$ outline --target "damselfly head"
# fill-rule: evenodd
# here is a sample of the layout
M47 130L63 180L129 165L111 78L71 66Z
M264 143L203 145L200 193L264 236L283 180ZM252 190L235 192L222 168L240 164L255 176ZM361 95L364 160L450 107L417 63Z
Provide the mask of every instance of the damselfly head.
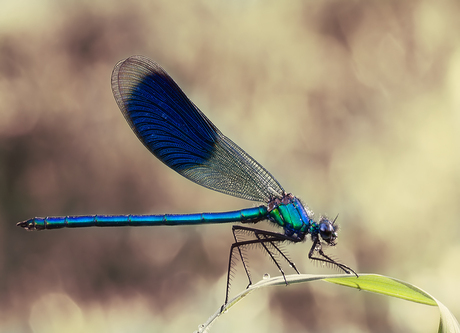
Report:
M335 246L336 244L337 235L338 227L335 223L336 218L332 221L322 216L318 224L319 226L319 234L322 240L328 244L328 245Z

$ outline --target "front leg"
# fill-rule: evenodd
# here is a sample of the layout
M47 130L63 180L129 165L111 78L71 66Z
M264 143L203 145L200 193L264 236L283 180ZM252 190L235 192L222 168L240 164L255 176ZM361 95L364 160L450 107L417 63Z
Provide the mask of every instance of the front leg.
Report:
M334 260L328 256L323 252L320 240L317 237L313 242L313 244L310 250L308 255L309 259L310 259L331 264L338 267L339 268L345 272L345 273L350 274L352 273L356 275L356 277L359 277L357 273L354 270L347 266ZM318 253L321 257L314 256L315 252L319 252Z

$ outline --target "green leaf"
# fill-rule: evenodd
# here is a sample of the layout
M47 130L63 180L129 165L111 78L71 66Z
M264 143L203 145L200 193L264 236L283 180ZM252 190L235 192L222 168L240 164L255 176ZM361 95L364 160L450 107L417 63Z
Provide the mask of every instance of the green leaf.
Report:
M320 275L301 274L297 275L287 275L286 279L289 284L303 283L320 280L348 287L394 297L431 306L438 306L440 311L440 321L438 333L460 333L460 326L457 320L452 314L443 304L427 293L416 286L400 280L380 275L370 274L363 274L358 277L346 274L328 275ZM275 278L264 279L246 289L231 300L210 317L206 323L200 326L198 332L203 333L208 331L210 327L220 315L224 314L233 306L244 298L248 294L257 289L270 286L285 285L285 280L280 276Z
M408 283L389 277L379 275L367 274L359 275L359 278L352 276L325 278L324 281L325 281L362 290L400 298L410 301L433 306L437 305L436 301L428 294L422 290Z

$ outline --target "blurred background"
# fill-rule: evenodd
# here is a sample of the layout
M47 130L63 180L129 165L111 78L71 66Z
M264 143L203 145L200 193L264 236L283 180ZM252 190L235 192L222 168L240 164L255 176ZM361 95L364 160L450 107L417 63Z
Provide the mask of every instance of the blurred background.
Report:
M258 205L204 189L173 172L153 157L135 137L118 109L110 88L110 74L116 62L133 54L145 55L161 64L205 114L228 136L268 169L286 189L303 199L316 214L339 215L340 231L338 247L326 251L361 273L380 273L415 284L440 300L459 318L460 198L460 26L458 1L290 1L288 5L273 1L220 1L202 0L178 4L168 0L117 2L109 1L3 0L0 19L0 332L192 332L221 306L224 299L228 254L232 240L231 225L185 227L105 228L27 232L15 226L17 222L36 216L99 214L152 214L234 210ZM435 308L318 282L256 291L233 308L213 325L213 332L436 332L439 315ZM339 273L329 268L313 264L307 257L311 241L286 248L302 273ZM267 257L254 249L250 257L255 282L265 273L279 274ZM239 266L231 293L242 291L247 282L243 269Z

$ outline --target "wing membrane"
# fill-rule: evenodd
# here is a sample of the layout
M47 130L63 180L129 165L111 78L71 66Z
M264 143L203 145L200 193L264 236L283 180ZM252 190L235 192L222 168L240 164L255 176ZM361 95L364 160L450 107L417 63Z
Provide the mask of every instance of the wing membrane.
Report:
M171 168L188 179L202 186L237 197L257 201L268 201L283 194L284 190L269 172L237 145L224 135L219 130L188 98L174 81L158 64L147 58L140 56L134 56L119 62L112 73L112 88L115 99L126 120L139 139L154 155Z

